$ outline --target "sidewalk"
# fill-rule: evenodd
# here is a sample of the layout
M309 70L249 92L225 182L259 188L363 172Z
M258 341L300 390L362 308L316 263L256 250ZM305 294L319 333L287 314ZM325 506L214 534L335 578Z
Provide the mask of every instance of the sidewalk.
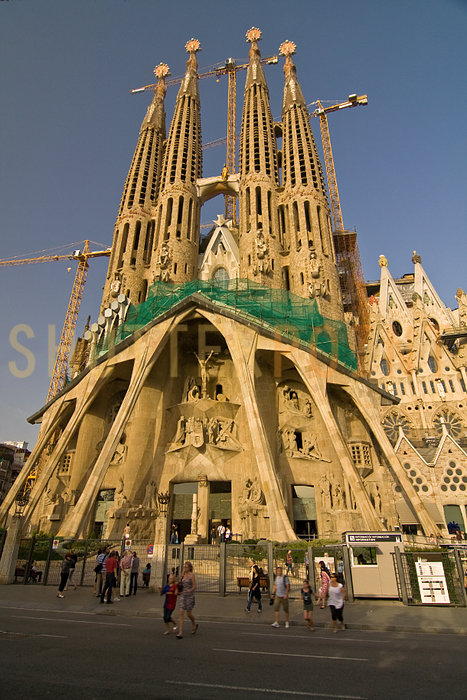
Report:
M64 611L96 615L139 616L162 618L163 599L151 589L138 589L138 595L123 599L111 606L101 605L90 587L80 587L76 590L66 591L64 599L57 599L55 587L35 584L0 585L0 608L20 608L30 610ZM467 634L467 608L431 606L404 606L399 601L377 600L358 600L345 606L345 621L349 629L359 630L394 631L417 633ZM271 624L273 620L273 611L267 597L263 596L263 613L259 615L254 604L250 614L245 613L246 593L223 596L207 593L197 593L195 613L198 620L231 623ZM291 625L303 625L302 605L298 599L290 599L290 615ZM331 627L329 610L322 610L315 606L313 617L316 627Z

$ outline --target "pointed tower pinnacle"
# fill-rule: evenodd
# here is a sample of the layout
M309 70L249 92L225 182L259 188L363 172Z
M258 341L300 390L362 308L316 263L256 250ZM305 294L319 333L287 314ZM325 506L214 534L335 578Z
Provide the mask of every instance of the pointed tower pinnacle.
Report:
M165 78L169 73L169 67L161 62L154 70L158 82L154 90L153 98L141 126L138 141L126 181L115 226L112 249L102 303L102 308L107 307L119 294L124 293L134 304L145 300L148 287L151 281L150 269L154 239L156 208L162 168L163 146L166 134L164 101L166 90Z
M321 166L313 134L311 129L308 110L298 81L292 56L296 50L295 42L287 40L280 45L279 53L285 58L284 71L285 78L282 111L282 179L283 189L279 196L280 239L288 255L283 260L289 289L297 295L316 299L320 311L329 318L343 320L343 306L332 238L329 209Z
M280 256L282 249L279 241L278 230L276 191L279 184L276 141L267 85L260 62L261 58L257 43L261 38L261 31L253 26L246 34L246 39L251 45L245 86L240 145L239 169L240 173L239 201L240 215L239 233L240 276L250 278L261 284L276 287L281 287L281 263Z
M197 180L202 174L202 155L200 107L196 53L200 50L200 41L192 38L187 42L185 47L189 55L186 65L186 72L178 93L175 109L165 150L157 220L156 253L156 263L152 270L155 280L178 282L192 280L196 276L199 240L199 208L196 187Z

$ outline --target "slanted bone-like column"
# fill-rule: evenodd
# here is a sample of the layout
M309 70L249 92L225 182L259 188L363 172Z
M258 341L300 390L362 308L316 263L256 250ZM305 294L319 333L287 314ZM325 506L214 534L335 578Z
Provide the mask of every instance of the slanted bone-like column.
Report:
M255 454L261 481L261 485L268 507L270 522L270 538L279 541L290 541L295 540L296 536L290 522L282 499L280 486L277 476L272 452L268 442L256 396L254 377L254 367L257 333L231 320L203 311L203 315L224 335L237 374L243 397L243 402L250 431L252 443L255 447Z

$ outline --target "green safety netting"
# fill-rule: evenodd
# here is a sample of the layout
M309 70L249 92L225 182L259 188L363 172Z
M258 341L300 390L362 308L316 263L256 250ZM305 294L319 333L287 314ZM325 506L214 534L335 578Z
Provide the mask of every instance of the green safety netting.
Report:
M120 342L172 308L176 304L196 293L202 295L217 306L225 308L242 318L253 320L269 330L288 340L295 340L318 349L353 370L357 369L356 356L349 347L346 325L342 322L325 318L319 311L315 300L303 298L284 290L265 287L247 279L235 279L233 280L195 280L179 284L156 282L150 287L146 301L129 307L125 322L119 326L115 333L107 334L97 346L94 357L103 355L114 345Z

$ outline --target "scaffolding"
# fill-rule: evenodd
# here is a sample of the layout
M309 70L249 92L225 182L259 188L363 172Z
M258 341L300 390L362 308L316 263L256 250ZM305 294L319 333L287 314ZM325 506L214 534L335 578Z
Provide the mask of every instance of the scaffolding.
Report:
M224 309L240 319L254 322L275 335L279 340L283 339L313 347L351 370L357 371L357 360L348 343L347 328L345 323L326 318L319 312L316 300L302 298L287 291L262 286L248 279L220 280L213 279L208 281L196 280L178 284L157 281L150 287L146 301L129 307L125 321L114 332L106 335L95 345L91 360L99 357L108 352L112 346L128 338L184 300L193 295L200 295L219 308L220 313Z
M334 241L342 298L345 312L351 313L353 317L352 322L355 328L357 347L358 366L360 374L364 375L364 357L369 331L369 316L368 301L358 245L356 232L342 230L334 232Z

